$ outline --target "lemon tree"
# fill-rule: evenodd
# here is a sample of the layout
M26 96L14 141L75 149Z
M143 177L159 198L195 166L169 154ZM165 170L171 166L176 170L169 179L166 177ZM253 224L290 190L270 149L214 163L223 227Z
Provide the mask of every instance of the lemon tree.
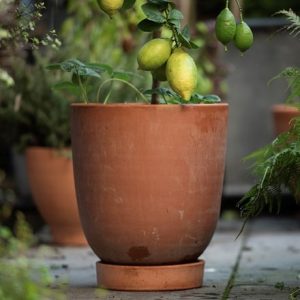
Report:
M119 81L132 87L143 101L153 104L204 103L215 103L220 102L220 97L213 95L204 96L195 92L200 82L202 77L198 70L195 62L189 51L197 50L199 46L192 38L189 27L183 24L184 16L172 0L147 0L140 8L145 17L136 25L141 31L152 34L152 38L140 47L137 57L138 69L148 72L152 75L153 81L152 88L145 91L137 90L129 81L132 74L124 74L124 72L114 71L107 65L99 64L86 64L74 59L50 66L50 69L58 69L71 73L72 77L71 83L69 82L59 85L60 88L67 88L75 90L81 90L82 98L85 102L88 102L86 90L89 82L86 77L102 79L104 73L110 77L101 83L97 93L97 99L100 99L103 84L110 83L112 87L114 81ZM241 23L237 25L235 19L228 6L230 0L226 0L226 8L221 12L216 21L216 31L217 37L225 46L232 41L243 53L253 44L253 35L248 25L244 22L241 8ZM97 0L100 9L112 18L117 13L129 9L135 5L136 0ZM169 83L170 88L160 88L160 81ZM107 103L110 96L109 92L103 102Z

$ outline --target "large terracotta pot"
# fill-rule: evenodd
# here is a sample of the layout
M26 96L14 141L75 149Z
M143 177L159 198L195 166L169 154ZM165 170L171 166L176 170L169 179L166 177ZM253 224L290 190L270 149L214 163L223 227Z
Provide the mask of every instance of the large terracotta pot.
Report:
M147 105L121 104L117 105L85 104L73 104L72 109L72 141L75 182L78 204L82 223L88 241L93 250L102 261L102 268L98 264L98 282L107 288L127 290L134 289L174 289L197 287L200 283L189 286L184 284L175 286L167 283L163 286L158 285L149 287L145 282L145 276L150 278L151 271L158 271L157 266L166 265L188 266L195 262L210 242L216 226L219 215L223 180L226 142L228 104L206 105ZM123 280L128 279L126 284L113 282L116 276L123 276ZM146 276L139 274L143 279L132 284L138 277L138 270L145 271L146 265ZM165 283L167 275L163 275L162 279ZM184 273L179 273L183 277L189 277ZM153 277L160 278L157 274L152 273Z
M26 151L26 160L29 182L34 201L40 213L50 228L53 238L53 242L62 245L86 245L87 243L83 233L78 212L74 184L72 160L63 155L57 150L49 148L35 147L29 147Z
M275 132L276 136L277 136L282 133L288 131L292 124L291 125L291 120L296 117L300 117L300 111L299 109L295 107L282 104L278 105L274 105L272 109L274 122Z

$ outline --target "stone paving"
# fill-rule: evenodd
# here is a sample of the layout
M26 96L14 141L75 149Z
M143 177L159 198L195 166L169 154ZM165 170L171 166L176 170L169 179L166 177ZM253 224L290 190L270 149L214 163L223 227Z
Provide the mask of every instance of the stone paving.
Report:
M116 292L97 289L96 284L96 278L95 265L97 258L89 248L42 247L38 252L34 252L32 257L49 266L58 283L63 281L68 283L66 290L68 299L78 299L87 300L91 299L116 300L167 300L224 299L267 300L300 299L300 253L300 219L284 219L276 218L272 219L260 219L250 223L241 237L235 240L241 226L241 222L220 222L218 228L210 245L202 256L206 261L204 284L203 288L191 290L175 292L141 293L131 292Z

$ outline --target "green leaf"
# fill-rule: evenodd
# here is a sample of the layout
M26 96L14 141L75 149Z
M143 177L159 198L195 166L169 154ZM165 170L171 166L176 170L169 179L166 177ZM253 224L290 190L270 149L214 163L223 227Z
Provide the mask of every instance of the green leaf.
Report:
M175 5L171 0L148 0L148 2L156 5L161 6L159 7L164 10L169 6L167 5L171 5L172 9L173 7L174 9Z
M161 11L161 9L159 5L154 4L150 3L145 3L147 4L142 5L142 9L148 20L152 21L156 23L160 23L162 24L166 22L166 20Z
M198 93L194 93L196 94L193 94L190 100L191 103L196 104L201 104L199 103L207 104L211 104L220 103L221 101L220 97L216 95L206 95L204 96Z
M114 71L111 76L113 78L121 79L127 81L128 81L135 77L138 78L144 78L138 74L132 72L124 71Z
M133 7L136 1L137 0L124 0L124 3L122 9L129 9Z
M97 67L93 64L87 65L76 59L69 59L61 63L49 65L48 68L50 70L60 69L60 70L78 75L78 76L82 76L91 77L101 78L100 74L104 71L99 69L101 68L95 68Z
M193 41L189 41L191 48L192 49L199 49L201 46L201 44L199 44Z
M160 23L158 23L148 20L149 19L145 19L143 20L138 24L138 28L143 31L146 32L150 32L155 31L161 28L162 26L162 24Z
M179 36L179 41L181 42L183 46L189 49L193 48L192 47L190 43L189 39L188 39L180 32L179 31L178 38Z
M207 95L203 97L203 103L210 104L216 103L220 103L221 102L221 98L219 96L215 95Z
M171 19L169 20L168 21L168 22L175 26L178 30L180 29L181 25L181 20L175 19Z
M190 30L187 24L182 30L182 32L181 32L184 37L188 40L190 40L191 36L190 34Z
M61 70L61 64L60 63L56 63L54 64L50 64L46 66L46 69L51 70Z
M86 66L92 69L98 73L100 74L103 73L107 72L110 76L111 76L113 72L113 68L110 66L106 64L92 63L87 63Z
M170 13L169 14L169 19L172 20L183 20L184 18L183 14L181 13L182 12L176 9L172 9Z
M173 91L171 89L167 88L160 87L160 88L153 89L149 89L145 91L144 92L145 95L149 95L156 94L161 96L176 97L177 97L177 94Z
M81 91L79 86L71 82L67 81L61 81L63 82L59 82L53 85L52 88L58 90L65 90L77 96L80 95L80 91Z

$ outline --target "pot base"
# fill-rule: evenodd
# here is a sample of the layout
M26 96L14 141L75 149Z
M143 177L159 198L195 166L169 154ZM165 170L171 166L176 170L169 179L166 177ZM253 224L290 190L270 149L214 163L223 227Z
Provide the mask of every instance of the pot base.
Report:
M204 260L200 260L194 263L174 265L152 266L134 266L114 265L98 262L96 265L98 286L106 289L124 291L162 291L183 290L187 289L200 288L203 282L204 267L205 263Z
M52 235L53 241L53 243L62 246L76 246L80 247L83 246L83 247L88 245L83 232L81 228L61 226L53 226L49 228Z

